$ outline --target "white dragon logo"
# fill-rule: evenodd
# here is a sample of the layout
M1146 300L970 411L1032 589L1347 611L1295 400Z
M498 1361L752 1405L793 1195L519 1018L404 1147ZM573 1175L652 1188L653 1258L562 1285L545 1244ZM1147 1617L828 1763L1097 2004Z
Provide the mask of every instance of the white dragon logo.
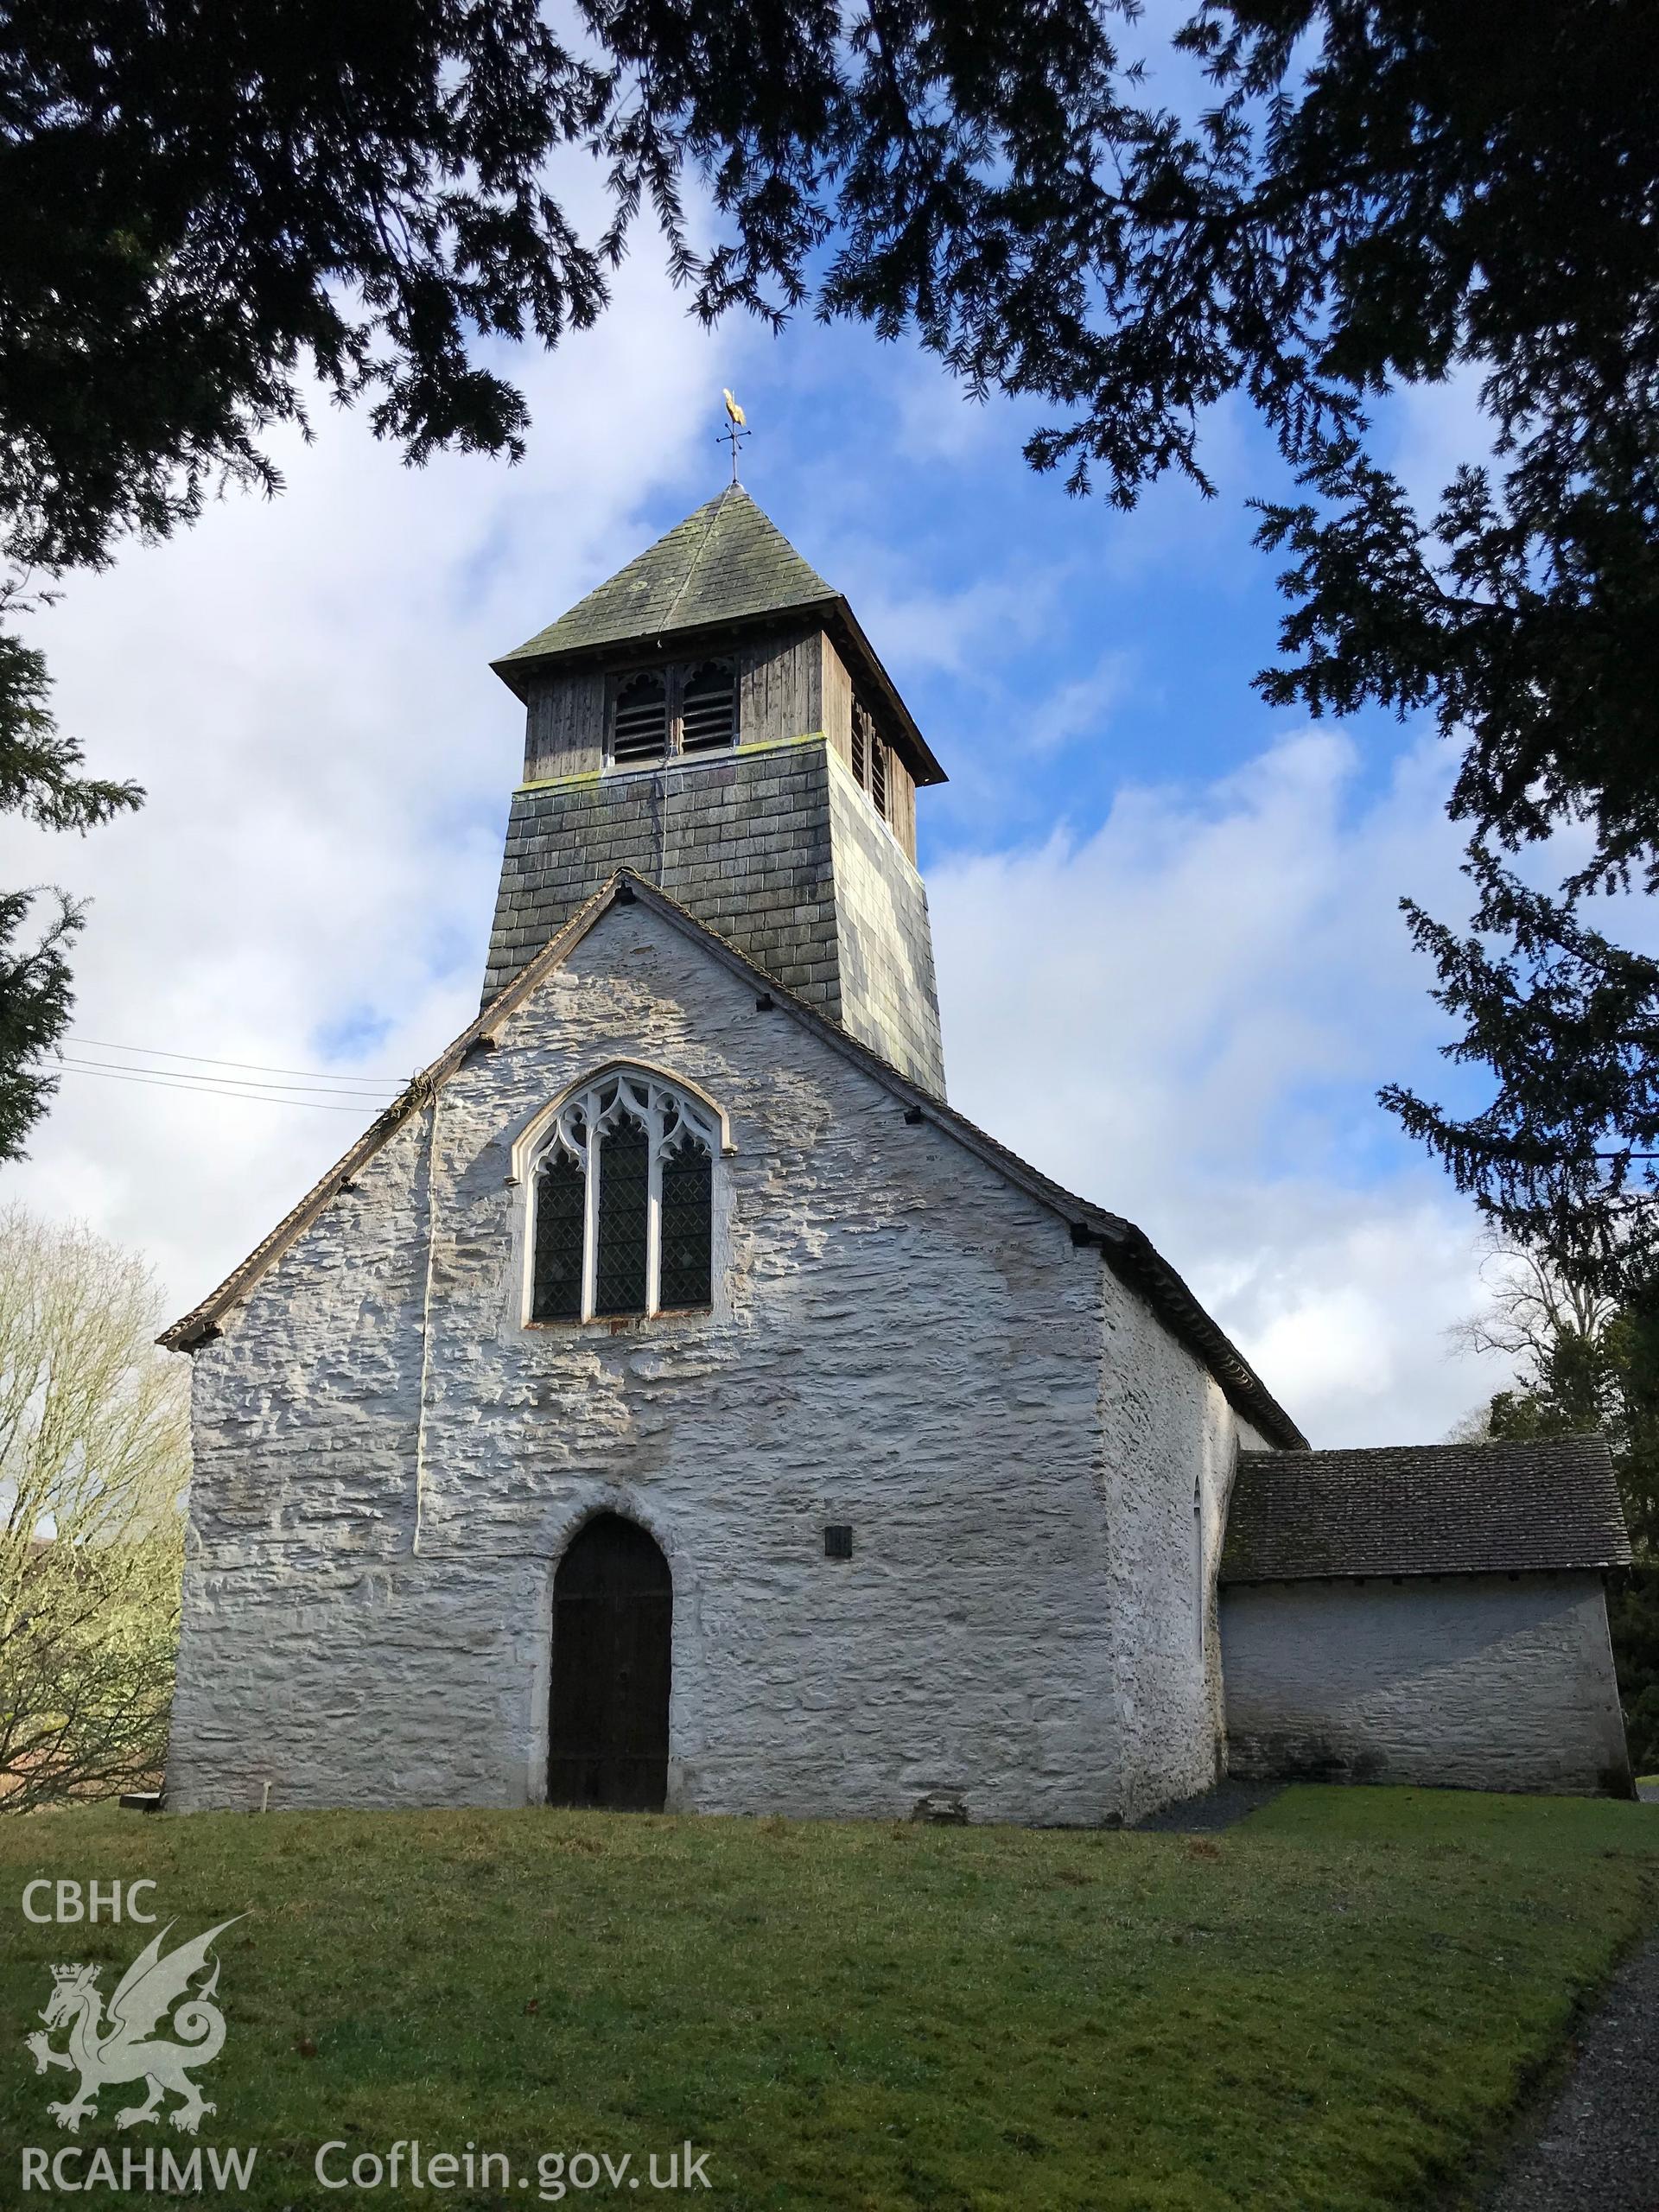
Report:
M162 1946L174 1923L163 1927L124 1974L111 1997L107 2020L97 1982L100 1968L85 1964L53 1966L54 1990L41 2018L47 2031L69 2022L67 2051L53 2049L48 2032L36 2030L25 2038L39 2075L55 2066L80 2073L79 2087L73 2099L48 2106L59 2125L74 2133L84 2117L97 2117L95 2097L105 2086L143 2081L148 2100L118 2113L115 2124L124 2128L161 2118L162 2100L169 2091L183 2101L168 2115L174 2126L193 2135L215 2105L207 2101L188 2072L216 2058L225 2042L224 2016L213 2000L219 1980L219 1961L200 1989L190 1993L189 1982L206 1967L210 1947L234 1918L162 1956ZM151 2031L168 2014L168 2025L185 2040L181 2043L157 2039Z

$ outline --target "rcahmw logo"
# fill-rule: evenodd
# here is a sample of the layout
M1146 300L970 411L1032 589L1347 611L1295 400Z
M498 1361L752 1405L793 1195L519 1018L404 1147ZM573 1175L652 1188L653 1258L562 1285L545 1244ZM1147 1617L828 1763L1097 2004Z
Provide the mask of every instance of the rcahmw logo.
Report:
M46 2107L59 2126L75 2135L83 2120L97 2118L99 2090L142 2081L144 2096L114 2114L117 2128L137 2128L164 2120L194 2135L206 2113L216 2109L189 2076L224 2051L226 2017L213 2000L219 1991L219 1959L209 1962L213 1943L245 1914L239 1913L188 1942L164 1948L176 1922L158 1929L121 1977L105 2008L98 1967L73 1963L51 1967L51 1995L40 2016L43 2024L23 2038L40 2075L55 2068L80 2076L73 2096ZM79 1883L30 1883L22 1900L30 1920L97 1920L100 1890L93 1884L93 1909L84 1912ZM128 1918L153 1921L153 1913L135 1910L135 1891L156 1886L136 1882L128 1891ZM57 1912L35 1911L30 1900L35 1891L52 1891ZM119 1889L116 1889L111 1918L120 1919ZM65 2032L62 2050L52 2041L60 2028Z

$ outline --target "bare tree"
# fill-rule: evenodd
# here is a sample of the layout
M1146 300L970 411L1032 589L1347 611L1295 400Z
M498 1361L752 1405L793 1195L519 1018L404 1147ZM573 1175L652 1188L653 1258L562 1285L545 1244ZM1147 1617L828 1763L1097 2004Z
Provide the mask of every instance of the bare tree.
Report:
M48 1225L15 1206L0 1211L0 1808L16 1812L62 1799L100 1796L152 1776L163 1763L177 1627L184 1493L189 1471L187 1363L156 1350L158 1289L143 1262L79 1225Z
M1572 1338L1592 1344L1599 1341L1618 1311L1613 1300L1560 1277L1541 1252L1513 1245L1495 1230L1487 1232L1480 1271L1488 1305L1449 1331L1452 1340L1463 1348L1479 1352L1496 1352L1513 1361L1518 1383L1529 1390L1547 1387L1551 1364L1563 1339Z

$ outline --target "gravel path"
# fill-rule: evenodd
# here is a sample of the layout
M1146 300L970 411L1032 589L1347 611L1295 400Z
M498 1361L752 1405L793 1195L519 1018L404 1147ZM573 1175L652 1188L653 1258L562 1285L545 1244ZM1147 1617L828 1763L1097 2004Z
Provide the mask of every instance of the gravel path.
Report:
M1659 1936L1633 1955L1612 1981L1604 2003L1585 2026L1578 2040L1572 2072L1540 2133L1518 2146L1499 2182L1484 2202L1484 2212L1659 2212Z

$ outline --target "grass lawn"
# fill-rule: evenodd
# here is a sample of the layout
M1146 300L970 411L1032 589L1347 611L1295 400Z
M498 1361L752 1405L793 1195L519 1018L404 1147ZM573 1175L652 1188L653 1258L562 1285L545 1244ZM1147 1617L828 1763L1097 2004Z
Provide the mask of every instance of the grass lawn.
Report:
M191 2147L171 2129L113 2127L133 2090L111 2088L76 2139L46 2116L74 2077L37 2077L21 2040L50 1993L50 1962L99 1960L105 1996L149 1930L29 1924L19 1900L31 1877L156 1880L153 1907L185 1937L241 1912L219 1948L227 2044L200 2080L218 2107L200 2144L259 2146L251 2188L216 2200L257 2207L537 2204L540 2154L632 2153L634 2177L687 2139L707 2157L708 2202L731 2208L1089 2208L1090 2212L1353 2212L1452 2198L1619 1949L1659 1918L1659 1809L1618 1802L1303 1787L1219 1838L524 1813L156 1817L87 1811L0 1821L0 1887L7 1932L0 1972L0 2204L48 2202L19 2187L21 2146L130 2149ZM325 2190L312 2171L317 2145L345 2141L328 2171L412 2137L433 2152L498 2152L512 2160L511 2186ZM606 2180L562 2201L615 2202Z

